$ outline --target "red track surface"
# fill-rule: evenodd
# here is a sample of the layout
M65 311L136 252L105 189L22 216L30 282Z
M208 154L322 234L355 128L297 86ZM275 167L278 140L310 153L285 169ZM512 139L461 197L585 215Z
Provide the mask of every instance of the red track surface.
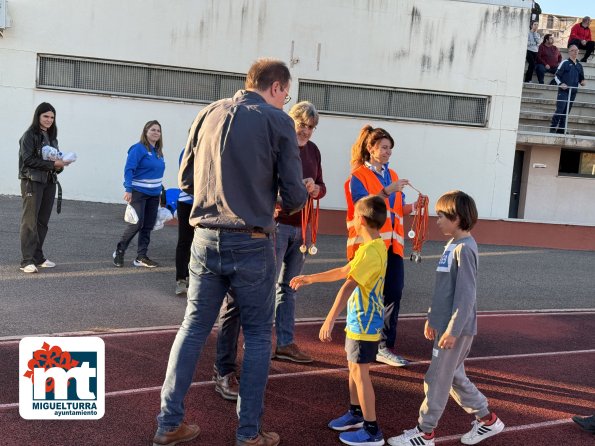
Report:
M569 419L572 414L591 414L595 412L595 312L580 314L482 315L479 320L479 333L466 366L469 376L490 400L491 405L508 427L503 433L482 443L490 446L533 445L595 445L595 436L580 431ZM0 354L5 372L0 376L0 445L12 446L123 445L149 445L155 429L155 417L159 409L159 387L163 381L168 355L175 333L171 331L102 335L106 345L106 414L99 421L28 421L20 418L18 411L18 343L13 341L0 342ZM319 324L298 324L297 342L317 359L313 364L303 365L273 360L267 392L264 428L281 434L282 445L339 445L337 434L325 427L329 420L345 411L348 402L347 375L341 325L336 328L336 342L322 345L317 339ZM407 368L395 368L378 364L373 368L373 381L376 391L378 420L387 438L415 425L418 407L423 398L423 376L430 357L431 345L421 337L423 321L418 318L406 318L399 321L400 353L416 362ZM212 337L207 344L195 375L195 383L186 399L187 419L201 425L202 433L195 441L183 444L216 446L234 444L236 422L235 405L222 399L214 392L210 377L214 355L214 343ZM437 431L437 443L447 445L460 444L457 437L469 430L471 418L450 400Z

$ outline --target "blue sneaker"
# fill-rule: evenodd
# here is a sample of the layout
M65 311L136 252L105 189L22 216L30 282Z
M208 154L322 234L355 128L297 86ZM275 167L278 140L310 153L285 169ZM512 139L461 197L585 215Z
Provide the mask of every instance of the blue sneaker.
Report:
M362 427L356 431L344 432L339 435L340 441L345 444L355 446L381 446L385 444L383 434L380 429L378 431L376 435L372 435Z
M329 422L328 427L334 430L339 431L344 431L355 428L359 428L363 427L364 421L363 416L359 416L353 415L349 410L344 415Z

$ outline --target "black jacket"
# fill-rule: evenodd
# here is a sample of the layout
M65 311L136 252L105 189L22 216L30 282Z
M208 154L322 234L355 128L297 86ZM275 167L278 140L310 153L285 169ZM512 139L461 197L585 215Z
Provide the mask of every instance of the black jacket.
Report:
M54 162L49 160L43 160L41 150L44 145L43 133L28 129L23 135L19 142L20 147L19 154L19 179L28 179L32 181L44 183L52 182L57 183L57 175L61 170L57 171L54 166ZM58 148L58 141L55 139L50 142L52 147Z

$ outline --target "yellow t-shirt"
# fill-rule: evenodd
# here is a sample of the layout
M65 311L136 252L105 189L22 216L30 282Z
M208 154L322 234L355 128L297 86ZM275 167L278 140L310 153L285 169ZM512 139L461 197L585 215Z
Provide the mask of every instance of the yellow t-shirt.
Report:
M347 320L345 329L347 337L357 340L374 341L380 340L383 326L384 307L383 302L383 292L387 261L387 249L382 239L378 238L359 246L353 259L349 262L350 268L348 276L355 281L358 285L349 298L347 305Z

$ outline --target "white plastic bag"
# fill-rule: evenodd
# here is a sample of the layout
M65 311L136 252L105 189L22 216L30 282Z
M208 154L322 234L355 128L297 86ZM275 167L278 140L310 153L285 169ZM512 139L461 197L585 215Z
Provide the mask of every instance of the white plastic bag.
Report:
M162 229L165 223L173 218L173 216L170 210L164 207L159 207L155 224L153 228L154 231Z
M125 211L124 220L128 223L133 224L137 224L139 219L137 214L134 208L129 204L128 204Z
M41 150L42 158L45 160L54 161L61 160L62 156L61 152L57 149L51 146L47 145L44 145Z
M75 152L66 152L62 154L62 159L65 163L69 163L69 164L77 160L77 156Z
M48 145L44 145L41 150L42 158L45 160L53 161L62 160L66 163L69 164L76 161L77 157L76 153L72 152L67 152L63 153L57 149Z

